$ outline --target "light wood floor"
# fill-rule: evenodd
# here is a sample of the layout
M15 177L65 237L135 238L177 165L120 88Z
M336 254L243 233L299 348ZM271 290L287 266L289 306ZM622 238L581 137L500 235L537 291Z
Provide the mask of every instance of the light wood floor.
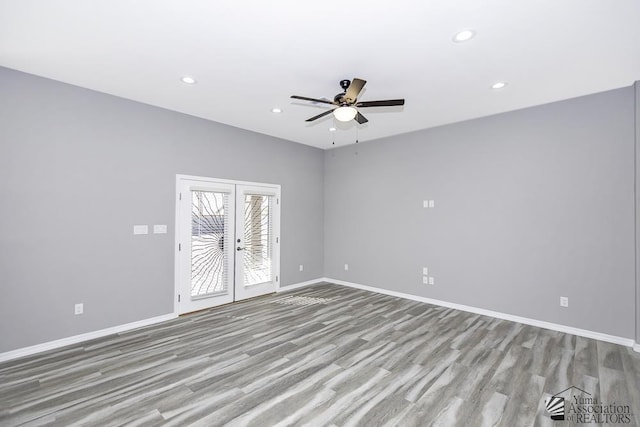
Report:
M576 425L552 421L544 411L544 398L575 385L602 402L631 406L630 425L638 425L640 414L640 355L629 348L478 315L333 285L325 284L224 306L150 327L0 364L0 425L112 426L119 425L272 426L276 425L343 426L529 426ZM574 388L563 395L568 399L577 392Z

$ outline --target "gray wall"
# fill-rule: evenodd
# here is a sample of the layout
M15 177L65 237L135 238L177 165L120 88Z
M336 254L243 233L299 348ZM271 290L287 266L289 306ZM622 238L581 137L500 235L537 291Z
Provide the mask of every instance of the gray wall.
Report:
M283 286L323 276L323 154L320 150L29 75L0 67L0 275L2 294L0 298L0 352L6 351L173 312L175 174L185 174L282 184L281 282ZM168 224L168 235L132 236L133 224ZM73 305L83 301L86 314L73 316ZM298 272L298 264L305 264L304 272Z
M640 318L634 318L636 299L634 233L634 113L640 94L638 86L342 148L327 152L2 68L0 72L0 352L19 348L169 313L173 310L173 241L175 174L186 174L282 184L282 284L287 285L324 276L616 335L640 340ZM168 235L132 236L132 224L169 224ZM428 266L436 280L435 286L422 285L422 266ZM86 314L73 316L73 304L83 301ZM570 308L559 308L559 295L570 296ZM436 199L436 209L422 209L423 199Z
M325 152L325 273L327 277L629 338L635 337L634 92L632 87L337 149ZM422 266L429 267L436 285L422 285ZM435 199L435 209L423 209L422 200ZM569 296L569 308L559 306L559 296Z

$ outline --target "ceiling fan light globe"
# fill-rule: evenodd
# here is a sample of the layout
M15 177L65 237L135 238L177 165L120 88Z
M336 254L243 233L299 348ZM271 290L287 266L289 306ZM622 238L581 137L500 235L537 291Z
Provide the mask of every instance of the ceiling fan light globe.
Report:
M358 111L353 107L347 106L343 106L338 108L333 111L334 117L339 121L343 122L347 122L354 119Z

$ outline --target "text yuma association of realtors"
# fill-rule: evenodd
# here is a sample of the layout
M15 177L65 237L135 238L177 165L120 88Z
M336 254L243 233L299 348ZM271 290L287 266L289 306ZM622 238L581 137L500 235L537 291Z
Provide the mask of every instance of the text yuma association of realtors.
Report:
M568 402L569 404L566 409L565 419L579 423L617 423L626 424L631 422L631 418L630 405L617 405L615 402L610 404L604 404L596 399L598 398L572 396L572 401Z

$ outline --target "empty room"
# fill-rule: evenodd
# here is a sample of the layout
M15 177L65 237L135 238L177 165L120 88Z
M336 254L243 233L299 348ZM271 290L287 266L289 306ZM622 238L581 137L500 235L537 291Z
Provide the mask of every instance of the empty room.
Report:
M506 426L640 425L640 2L636 0L353 1L162 1L0 0L0 426Z

